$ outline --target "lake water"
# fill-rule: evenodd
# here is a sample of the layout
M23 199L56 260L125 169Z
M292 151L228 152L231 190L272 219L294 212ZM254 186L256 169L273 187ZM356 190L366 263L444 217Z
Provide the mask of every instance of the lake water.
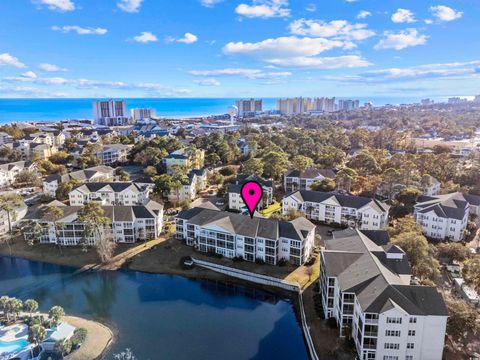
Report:
M190 280L182 277L152 274L122 270L114 272L91 272L74 275L75 269L61 266L7 257L0 257L0 296L5 294L23 299L34 298L40 303L41 310L46 311L53 305L62 305L68 314L105 322L118 332L118 337L106 359L112 359L112 354L131 347L138 360L176 359L294 359L299 360L308 358L300 327L295 316L293 306L288 300L264 291L214 282Z

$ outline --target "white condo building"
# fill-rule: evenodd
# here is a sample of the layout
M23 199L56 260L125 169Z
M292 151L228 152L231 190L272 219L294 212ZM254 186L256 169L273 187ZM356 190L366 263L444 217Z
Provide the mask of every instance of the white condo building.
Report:
M238 117L253 117L258 113L262 112L262 99L255 99L251 98L253 99L246 99L238 100L236 101L236 105L238 109Z
M330 169L319 169L313 167L302 171L296 170L292 170L286 173L284 177L284 188L286 193L293 192L299 190L311 190L311 185L315 182L320 182L326 178L335 179L335 173Z
M81 185L70 192L69 195L70 205L75 206L81 206L87 203L95 201L103 205L123 205L127 206L132 205L141 205L147 203L149 198L150 187L130 182L93 182Z
M329 224L335 224L347 226L358 227L365 230L377 230L382 229L387 225L388 221L389 206L381 201L371 198L342 194L334 192L323 192L304 190L300 190L285 196L282 200L282 213L285 214L291 210L300 211L309 219Z
M282 259L296 265L301 265L309 259L313 252L315 233L315 225L306 219L301 217L289 222L256 217L252 218L240 214L197 207L181 211L176 217L176 237L185 241L187 245L194 246L198 251L220 254L228 258L239 257L249 261L261 260L269 264L275 265Z
M93 111L94 119L97 124L108 126L116 126L128 124L129 120L126 104L125 100L110 100L106 101L93 101Z
M156 117L156 110L152 108L133 108L135 109L131 109L131 117L134 122L136 122L143 119L150 119L154 117Z
M262 187L263 191L263 195L258 205L257 209L261 209L265 208L269 206L273 203L273 181L264 179L260 177L256 176L250 176L242 174L238 174L234 184L229 185L228 192L229 209L239 211L246 207L246 206L241 196L241 189L244 183L248 181L255 181L259 183Z
M336 233L333 239L325 241L325 248L321 252L320 290L322 295L323 309L326 317L335 319L340 329L340 336L352 336L360 360L441 360L442 358L448 313L442 297L435 287L410 285L410 268L404 252L398 247L388 243L388 237L384 231L369 231L363 232L357 229L350 229Z
M107 232L111 233L116 242L121 243L133 243L140 240L156 239L162 231L163 221L163 205L150 200L146 205L136 206L102 206L104 214L109 220L104 229L101 236ZM24 219L40 225L39 234L37 230L33 231L29 226L23 226L23 234L26 240L34 236L36 241L41 243L56 244L68 246L78 245L84 242L88 245L93 246L97 240L97 234L85 235L85 224L78 220L78 213L82 208L82 206L67 206L59 201L55 201L48 205L54 205L60 208L62 212L61 216L54 221L46 211L47 206L40 207L28 214Z
M480 196L456 192L450 194L431 196L421 196L414 207L414 215L417 222L421 226L426 237L458 241L462 240L467 226L469 214L480 215Z

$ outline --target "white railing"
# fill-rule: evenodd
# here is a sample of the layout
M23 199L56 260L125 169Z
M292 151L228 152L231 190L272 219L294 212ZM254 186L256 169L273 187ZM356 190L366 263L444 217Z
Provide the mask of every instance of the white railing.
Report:
M300 291L300 287L298 284L286 281L273 277L237 269L230 267L224 266L209 262L192 258L193 262L198 266L206 268L216 272L222 273L233 277L263 285L278 287L284 289L291 291L298 292Z

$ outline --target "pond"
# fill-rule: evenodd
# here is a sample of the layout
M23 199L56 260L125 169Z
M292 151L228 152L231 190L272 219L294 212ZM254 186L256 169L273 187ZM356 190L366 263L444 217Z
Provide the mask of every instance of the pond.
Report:
M144 273L125 270L74 274L76 269L67 267L9 257L0 257L0 296L4 294L22 299L33 298L40 302L40 310L46 311L53 305L61 305L68 314L100 321L110 326L118 335L106 358L113 359L112 355L130 347L138 360L175 359L308 359L307 352L292 304L289 300L265 291L218 282L193 280L177 276Z

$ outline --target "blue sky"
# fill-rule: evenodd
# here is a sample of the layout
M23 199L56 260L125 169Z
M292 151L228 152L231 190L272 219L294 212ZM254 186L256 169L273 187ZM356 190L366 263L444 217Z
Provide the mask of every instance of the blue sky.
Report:
M0 97L218 97L347 96L438 97L480 94L480 0L436 1L340 0L68 0L0 0Z

